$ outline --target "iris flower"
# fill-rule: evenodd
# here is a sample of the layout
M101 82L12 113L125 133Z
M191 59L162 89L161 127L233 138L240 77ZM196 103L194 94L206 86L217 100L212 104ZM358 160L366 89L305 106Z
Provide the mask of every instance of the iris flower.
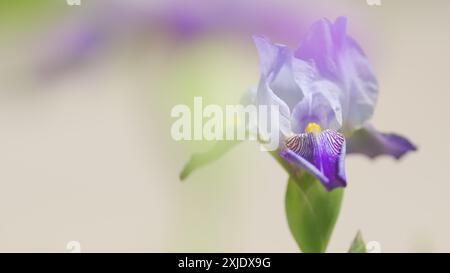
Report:
M389 155L398 159L408 152L417 148L405 138L396 134L379 133L368 121L373 114L378 94L378 84L368 59L356 41L346 34L346 18L340 17L334 23L324 19L315 23L297 49L293 50L284 45L271 43L267 38L257 36L253 38L259 53L261 66L261 78L256 91L249 99L259 105L278 105L280 110L280 129L284 138L277 154L294 169L305 170L320 180L328 191L338 187L345 187L347 183L344 168L344 161L347 153L360 153L373 158L380 155Z
M379 132L368 122L373 114L378 95L378 83L367 57L356 41L346 34L346 18L340 17L333 22L323 19L313 24L297 49L291 49L284 45L272 43L265 37L255 36L254 40L259 53L261 75L258 85L244 95L242 103L247 105L266 106L278 106L279 131L274 132L272 136L279 140L277 150L270 152L289 174L285 199L285 209L289 228L300 249L304 252L325 252L340 210L344 190L336 190L347 185L347 181L344 168L344 161L347 154L359 153L372 158L382 155L391 156L398 159L416 148L408 139L396 134ZM222 141L217 143L210 151L193 155L179 175L183 181L192 171L217 159L238 143ZM365 245L359 232L351 245L350 252L365 252ZM264 142L265 137L259 137L260 142Z
M294 50L284 45L270 42L266 37L255 36L254 40L259 54L261 75L258 86L243 97L246 104L265 105L279 105L281 137L279 148L272 155L289 170L291 175L306 171L322 182L326 190L330 191L338 187L345 187L347 183L344 167L345 155L352 153L360 153L372 158L382 155L387 155L399 159L408 152L416 150L415 145L401 135L379 132L369 123L374 111L378 95L378 83L368 59L356 41L346 34L346 17L338 17L334 23L324 18L313 24L298 48ZM194 169L210 162L228 150L225 146L218 146L208 153L194 155L181 174L182 180Z

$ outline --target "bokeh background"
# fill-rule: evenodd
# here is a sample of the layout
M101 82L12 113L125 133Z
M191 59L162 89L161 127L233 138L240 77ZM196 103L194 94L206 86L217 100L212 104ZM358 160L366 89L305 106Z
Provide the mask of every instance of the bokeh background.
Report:
M81 0L81 6L68 6L64 0L0 0L0 252L65 252L68 241L79 241L83 252L170 252L174 251L229 252L297 252L297 247L289 232L284 213L284 197L287 175L269 155L259 151L255 143L242 144L218 161L195 173L184 184L178 180L179 172L191 153L208 149L211 144L199 142L175 142L170 136L170 109L177 104L192 104L194 96L202 96L205 102L223 105L236 103L244 92L256 83L259 76L257 55L251 39L251 34L263 34L275 41L295 46L312 22L323 17L333 19L344 14L349 20L349 33L361 44L373 64L380 83L380 95L373 122L380 130L400 132L418 145L420 151L408 155L399 162L384 156L373 161L360 156L349 156L346 164L348 183L342 209L328 251L345 252L357 231L361 230L366 241L379 241L383 252L450 251L450 210L448 167L449 161L450 73L450 2L445 0L424 1L412 0L381 1L382 6L369 6L365 0L279 1L207 1Z

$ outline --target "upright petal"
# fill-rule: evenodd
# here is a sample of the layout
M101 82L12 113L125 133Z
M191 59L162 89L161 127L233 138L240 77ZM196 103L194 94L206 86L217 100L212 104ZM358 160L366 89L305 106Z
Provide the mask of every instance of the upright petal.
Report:
M291 112L296 103L303 98L303 94L295 82L291 64L292 56L292 52L287 46L278 44L273 44L265 38L260 36L255 36L254 41L259 52L261 71L261 77L257 89L255 101L256 105L263 105L270 106L274 105L279 107L279 114L280 130L284 135L288 135L291 131L290 124L290 120ZM268 120L272 120L273 118L269 112Z
M345 148L345 138L339 133L332 130L326 130L319 133L308 133L298 134L286 140L286 149L280 152L280 156L292 164L297 165L309 172L321 181L325 188L329 191L337 187L346 187L346 182L344 166Z
M336 130L336 131L340 129L342 125L342 116L341 105L336 93L336 86L332 83L328 81L316 81L307 84L309 85L302 86L302 90L305 90L305 97L296 105L292 114L291 125L292 131L295 133L299 133L304 132L307 125L312 122L319 124L321 128L326 128ZM327 92L321 92L323 91L329 91Z
M256 105L278 106L279 110L279 124L280 130L284 135L288 135L291 131L290 124L290 111L288 105L282 100L272 91L267 82L261 79L257 90ZM268 111L266 119L267 123L268 122L277 117L272 117L271 111ZM269 128L270 132L274 131Z
M287 46L279 44L274 44L265 38L260 36L254 36L254 40L259 53L261 74L261 81L266 85L264 91L270 91L288 106L290 111L291 111L298 101L299 101L303 98L303 94L296 82L294 73L292 67L292 51Z
M254 35L253 38L256 48L257 48L260 61L260 69L262 76L267 78L274 74L276 75L286 61L286 57L288 56L290 51L288 47L284 45L271 43L266 37Z
M338 84L342 90L340 98L343 109L344 126L346 130L352 130L361 127L365 121L371 117L375 106L378 94L378 85L369 61L360 47L351 37L347 36L346 29L346 18L340 17L333 23L327 20L323 19L314 24L296 52L295 56L303 60L312 62L316 67L322 76Z
M338 130L342 127L342 107L339 99L340 91L339 87L333 82L319 75L314 67L309 63L299 59L294 58L292 61L292 65L295 76L295 81L302 91L304 98L294 107L292 115L291 122L292 129L294 133L299 133L303 132L308 123L313 122L317 123L323 128Z
M370 125L366 125L366 126L354 132L354 133L348 140L348 153L356 153L363 154L371 158L374 158L381 155L387 155L392 156L397 159L399 159L408 152L417 150L417 147L407 139L396 134L379 132Z

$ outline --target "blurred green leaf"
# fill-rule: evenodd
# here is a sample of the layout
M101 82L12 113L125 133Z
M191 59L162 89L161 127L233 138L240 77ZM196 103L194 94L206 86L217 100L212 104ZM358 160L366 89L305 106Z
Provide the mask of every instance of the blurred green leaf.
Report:
M48 15L47 13L55 9L55 7L61 7L67 6L64 0L58 2L47 0L34 1L28 0L0 0L0 22L4 23L27 24L33 22L37 18L42 17Z
M343 189L335 189L331 192L327 192L321 183L308 173L305 172L297 179L290 177L288 183L285 199L285 206L288 223L291 232L302 252L311 253L309 252L318 253L325 252L339 213L343 196Z
M360 231L358 231L354 239L348 252L351 253L366 253L366 246L364 241L362 237L362 235Z
M214 145L209 151L202 153L193 154L190 159L185 165L183 169L180 174L180 179L183 180L187 178L191 173L197 169L202 167L213 162L221 157L239 143L239 141L217 141Z

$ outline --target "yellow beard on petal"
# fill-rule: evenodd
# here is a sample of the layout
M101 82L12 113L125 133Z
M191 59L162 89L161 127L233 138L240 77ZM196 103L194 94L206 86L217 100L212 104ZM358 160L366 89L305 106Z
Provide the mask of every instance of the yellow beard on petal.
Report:
M321 128L319 124L312 122L310 124L309 122L305 129L305 132L308 133L319 133L321 132Z

